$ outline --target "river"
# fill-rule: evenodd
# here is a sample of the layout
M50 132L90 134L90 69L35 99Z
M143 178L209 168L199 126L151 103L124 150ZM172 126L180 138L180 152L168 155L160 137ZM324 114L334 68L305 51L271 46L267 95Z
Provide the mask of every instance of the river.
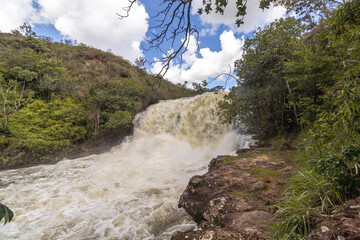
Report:
M134 134L109 152L71 160L65 159L53 165L44 165L12 170L0 171L0 201L14 211L15 215L13 221L0 228L0 239L22 239L26 240L51 239L169 239L175 231L188 229L195 224L183 209L177 208L177 203L191 176L206 172L209 161L217 155L233 153L238 147L245 147L250 136L237 133L230 125L220 123L217 111L217 102L224 94L206 93L197 97L165 101L151 106L144 112L137 115L134 121L135 125Z

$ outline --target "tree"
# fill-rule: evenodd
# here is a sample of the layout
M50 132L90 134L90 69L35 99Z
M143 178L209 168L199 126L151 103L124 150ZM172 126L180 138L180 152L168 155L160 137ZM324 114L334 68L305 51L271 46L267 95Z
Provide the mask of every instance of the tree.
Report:
M25 36L36 37L36 34L32 29L31 25L27 25L26 23L22 23L24 24L19 27L20 28L20 32L22 32Z
M164 76L170 67L170 62L177 57L181 57L185 53L190 42L191 38L195 38L198 43L199 35L197 27L193 22L191 13L193 0L162 0L159 5L159 9L157 13L151 17L157 24L149 28L150 37L146 39L146 43L145 50L155 49L162 54L161 58L154 61L161 62L163 65L157 76ZM288 12L294 11L305 21L316 23L318 18L325 19L329 17L332 10L340 4L344 4L347 0L259 0L259 8L264 9L269 8L271 4L279 6L283 6L287 8ZM228 4L228 0L203 0L203 7L197 10L198 14L208 14L213 11L219 14L224 14L224 11ZM247 13L247 0L236 0L237 13L235 22L238 26L245 24L244 17ZM136 2L136 0L129 0L129 5L124 8L126 14L118 14L121 20L129 15L130 11Z
M139 57L135 60L135 64L138 68L142 69L145 69L145 65L146 61L144 57Z
M156 60L157 62L161 62L163 66L157 76L164 76L170 67L170 62L178 56L182 57L182 56L186 51L191 39L194 38L198 41L199 37L199 33L196 26L192 20L192 0L180 0L176 1L172 0L163 0L159 5L159 11L153 16L151 16L158 24L149 28L150 38L146 39L146 43L145 50L155 49L159 52L163 54L161 58ZM215 8L215 13L223 14L228 2L227 0L209 0L203 1L204 7L198 10L199 14L205 13L208 14ZM240 25L244 23L243 18L246 13L247 0L237 0L237 6L238 10L236 24ZM130 11L136 2L136 0L129 0L129 5L124 8L126 14L118 14L121 20L122 19L130 15ZM260 0L260 8L264 9L269 7L271 2L276 0ZM167 43L170 42L170 49L167 48Z
M252 39L247 39L245 43L242 59L236 61L235 65L238 78L238 86L232 89L231 93L227 98L228 102L222 103L222 107L226 110L225 119L230 122L237 117L243 124L247 124L253 132L257 133L264 138L271 137L283 131L290 130L298 126L298 113L296 105L289 104L294 101L294 93L293 89L294 85L286 80L286 62L292 58L294 49L300 41L305 28L301 23L301 21L294 18L279 19L263 29L257 31Z
M1 91L0 100L1 105L0 114L4 119L3 128L3 132L7 133L7 125L10 117L14 115L22 104L23 97L25 92L25 87L26 83L36 78L37 77L37 73L28 70L24 70L20 67L15 67L10 70L10 75L13 77L8 80L4 79L2 75L0 75L0 93ZM19 84L21 86L19 90L18 88Z
M327 19L331 16L333 10L341 5L345 4L347 0L285 0L281 0L276 3L282 5L287 8L287 12L293 11L307 24L309 29L316 27L319 21L323 21Z

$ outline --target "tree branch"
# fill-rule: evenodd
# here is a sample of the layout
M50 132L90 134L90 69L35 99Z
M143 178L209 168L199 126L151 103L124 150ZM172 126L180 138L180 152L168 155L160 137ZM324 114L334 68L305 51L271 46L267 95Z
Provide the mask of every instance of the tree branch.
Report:
M117 13L117 14L121 20L122 19L123 19L129 16L130 11L135 3L137 1L135 0L128 0L129 4L128 6L124 7L123 8L124 12L125 10L125 15L122 15Z
M160 70L156 75L160 78L164 76L170 67L171 61L178 57L182 58L183 54L186 52L191 40L192 35L198 44L199 34L196 26L192 24L191 16L192 0L163 0L159 5L160 10L155 15L150 17L150 18L159 23L149 28L150 37L145 39L145 46L142 47L146 51L153 49L162 54L160 58L153 61L148 61L149 64L160 63L162 66ZM129 0L129 6L122 8L126 11L125 15L117 14L121 19L129 16L129 12L137 0ZM168 44L170 44L170 48L168 48Z
M229 68L229 72L227 73L222 73L218 75L206 84L209 84L215 81L221 76L227 76L227 80L226 78L224 87L226 90L226 86L229 79L232 78L236 80L237 82L238 80L238 78L230 73L232 73L232 70L230 64L228 64Z

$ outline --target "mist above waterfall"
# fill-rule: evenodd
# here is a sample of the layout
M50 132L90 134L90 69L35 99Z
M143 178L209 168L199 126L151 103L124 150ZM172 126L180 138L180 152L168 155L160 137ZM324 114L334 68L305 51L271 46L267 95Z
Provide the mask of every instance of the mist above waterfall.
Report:
M192 98L164 101L150 107L135 118L134 135L107 153L71 160L64 160L56 164L14 170L0 171L1 184L0 199L14 211L15 219L0 230L0 239L169 239L175 231L188 228L195 224L185 212L177 207L177 201L191 176L204 173L211 158L221 154L227 154L246 144L248 136L239 134L228 125L219 122L217 111L217 102L223 98L223 94L208 93Z

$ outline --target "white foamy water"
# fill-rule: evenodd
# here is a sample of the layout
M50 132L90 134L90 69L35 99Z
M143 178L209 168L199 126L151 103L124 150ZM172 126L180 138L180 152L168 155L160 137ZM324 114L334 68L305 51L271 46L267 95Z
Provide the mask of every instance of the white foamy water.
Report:
M56 164L4 171L0 171L0 200L14 211L15 216L12 222L0 227L0 239L110 239L170 239L174 231L187 229L195 224L183 209L177 207L179 197L185 188L191 176L204 173L211 158L221 154L228 154L240 147L244 147L249 137L235 133L231 127L220 123L217 114L217 100L223 98L222 94L207 93L193 98L165 101L152 106L136 117L134 135L107 153L71 160L64 160Z

